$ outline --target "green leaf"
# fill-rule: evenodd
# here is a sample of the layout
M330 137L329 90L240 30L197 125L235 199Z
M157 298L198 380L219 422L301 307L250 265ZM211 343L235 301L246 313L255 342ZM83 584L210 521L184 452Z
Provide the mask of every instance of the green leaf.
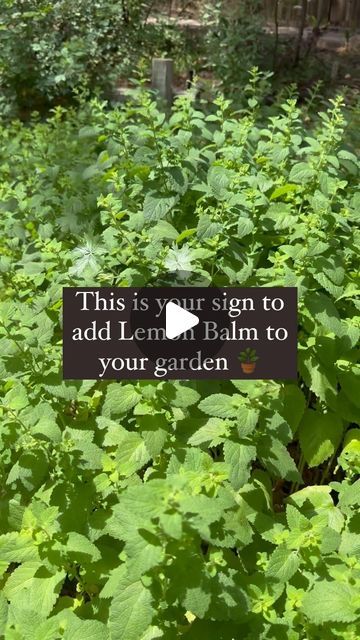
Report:
M338 336L343 336L343 329L338 312L334 304L329 297L322 293L318 292L313 292L306 296L305 303L313 318L321 325L330 332L334 333Z
M284 195L297 191L299 187L298 186L294 184L289 183L277 188L276 188L270 197L270 200L274 200Z
M3 592L6 596L9 601L15 594L23 589L31 586L34 577L41 564L39 561L25 561L18 567L13 571L7 580L3 589Z
M307 385L321 400L331 406L336 401L337 389L337 380L334 368L324 366L317 355L312 353L307 353L300 362L300 370Z
M166 217L167 214L172 210L175 205L177 201L177 197L173 196L167 197L162 197L157 195L156 192L149 192L145 197L144 203L143 210L144 217L147 222L152 222L160 220Z
M129 585L120 591L113 599L110 607L109 622L109 628L111 636L111 640L138 640L151 624L155 611L152 606L152 601L150 592L144 586L140 580Z
M4 594L0 592L0 635L4 637L5 639L5 630L7 622L8 614L8 603L6 598Z
M274 222L274 230L282 230L286 229L291 228L296 225L297 221L297 217L292 214L292 210L291 205L285 203L279 202L281 203L272 203L269 208L267 212L265 217L270 220Z
M283 389L282 400L283 398L283 406L281 413L291 428L293 433L295 433L297 429L305 410L306 402L304 394L297 386L290 384L286 384Z
M153 236L155 240L157 238L169 240L176 241L179 235L178 231L176 230L174 226L169 223L165 220L160 220L155 226L153 230Z
M244 398L239 395L230 396L223 394L212 394L200 402L198 406L200 410L209 415L222 418L236 418L239 406L244 403Z
M70 532L68 535L68 539L66 545L66 552L69 557L73 558L78 562L85 562L91 560L95 562L100 559L101 555L97 547L89 540L83 535L79 533L75 532Z
M216 446L222 442L224 437L228 432L228 424L223 420L219 418L214 418L209 419L206 424L201 427L189 438L188 443L193 446L197 446L205 443L209 443L209 446Z
M299 427L299 437L302 451L306 461L310 467L318 466L335 453L341 441L343 433L343 427L342 420L334 414L330 413L324 414L311 410L306 411Z
M200 394L194 389L190 387L185 384L176 383L166 388L170 391L171 404L175 407L186 408L196 403L200 398Z
M301 481L301 477L297 469L295 462L282 442L276 438L265 436L258 441L258 456L263 464L273 476L295 481Z
M188 612L189 611L198 618L203 618L208 610L210 605L211 599L211 592L207 591L200 586L196 587L190 587L186 589L186 595L184 599L183 604Z
M218 234L222 232L222 226L217 222L213 222L210 217L210 216L206 214L202 214L199 218L197 229L197 238L202 239L212 238Z
M284 546L280 546L271 554L266 572L269 577L274 578L282 582L286 582L291 579L298 569L300 564L300 560L296 551L291 551Z
M241 239L251 233L254 229L254 225L252 221L248 218L242 217L240 217L238 221L237 234L238 238Z
M61 431L54 419L43 417L31 428L32 435L40 437L39 438L58 443L61 442Z
M308 619L315 624L323 624L331 622L350 623L360 618L360 603L357 589L346 584L337 581L335 582L320 581L315 584L312 590L306 593L303 600L302 607L303 612Z
M224 445L224 462L230 466L230 473L229 478L232 485L235 490L240 489L248 480L250 476L251 464L256 458L256 448L252 445L247 445L227 440Z
M38 551L31 534L22 532L20 533L14 531L0 536L0 559L3 561L19 563L27 561L38 560Z
M95 620L83 620L79 618L71 617L69 622L66 627L65 634L64 632L63 640L109 640L109 631L106 626L106 625L99 621Z
M79 129L79 131L78 135L80 139L87 138L94 138L101 134L101 127L94 125L88 125Z
M59 571L53 575L49 575L49 572L45 568L41 568L37 572L36 576L22 589L12 594L11 606L19 610L25 610L32 612L39 613L43 619L47 618L50 614L57 599L63 582L65 577L65 571Z
M359 392L360 386L360 371L353 366L353 369L348 371L339 371L338 376L341 387L349 400L359 408L360 408L360 396Z
M214 196L219 200L225 200L228 196L228 189L232 173L229 170L222 166L213 166L209 169L208 176L208 184Z
M343 507L349 506L360 505L360 478L353 483L343 483L341 492L339 497L340 501L340 506Z
M106 417L113 417L124 414L132 409L141 399L141 395L136 390L134 386L130 384L126 385L123 385L115 383L111 383L107 388L102 414Z
M172 166L164 168L164 172L166 175L166 179L167 185L170 190L181 194L182 195L187 192L188 185L188 181L187 174L183 171L181 167L177 166Z
M146 449L149 455L153 458L159 455L165 444L168 436L168 423L164 415L165 414L156 414L150 415L145 415L137 417L137 421L140 427L141 436L145 444Z
M301 513L298 508L290 504L286 505L286 519L288 526L292 531L298 532L309 530L311 526L310 520Z
M259 419L260 411L255 409L243 406L238 409L237 418L237 427L239 435L242 438L246 437L252 434L255 429Z
M4 406L9 409L13 411L18 411L26 407L29 403L27 394L26 389L20 382L10 389L6 394L3 401Z
M119 474L128 477L144 466L150 460L150 455L141 436L137 433L127 432L122 436L116 455L116 461Z
M89 180L94 177L101 174L101 172L97 164L94 164L89 166L85 169L84 170L82 174L82 178L85 180Z
M294 165L291 170L289 176L289 181L294 183L301 184L308 181L315 176L315 170L308 165L306 162L301 162Z

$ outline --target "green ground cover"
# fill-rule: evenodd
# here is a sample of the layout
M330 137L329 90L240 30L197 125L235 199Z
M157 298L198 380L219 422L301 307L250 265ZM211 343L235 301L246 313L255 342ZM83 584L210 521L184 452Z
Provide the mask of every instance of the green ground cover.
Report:
M300 110L294 97L264 107L260 90L264 80L254 71L245 90L246 101L239 112L221 97L206 109L199 107L191 93L178 99L168 120L147 93L139 88L128 103L114 110L95 99L68 110L58 106L45 123L34 118L27 126L16 120L1 126L0 307L0 636L8 640L140 640L214 637L220 640L356 640L360 635L360 459L358 342L359 338L359 160L350 134L358 112L345 109L340 97L330 102L327 109L310 120L306 105ZM218 286L297 286L299 294L298 383L263 381L149 382L61 381L61 299L63 286L136 286L174 283L174 268L191 272L191 284L205 279Z

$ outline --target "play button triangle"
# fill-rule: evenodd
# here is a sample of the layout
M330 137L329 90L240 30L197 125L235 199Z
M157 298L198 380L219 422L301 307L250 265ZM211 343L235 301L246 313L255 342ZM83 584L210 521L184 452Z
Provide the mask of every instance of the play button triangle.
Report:
M169 339L173 339L199 324L199 320L198 316L183 309L178 305L172 302L168 302L166 305L166 337Z

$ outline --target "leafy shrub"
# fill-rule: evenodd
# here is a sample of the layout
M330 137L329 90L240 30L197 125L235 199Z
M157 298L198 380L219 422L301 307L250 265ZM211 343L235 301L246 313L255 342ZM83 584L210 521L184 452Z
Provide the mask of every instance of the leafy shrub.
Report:
M230 3L223 0L211 0L204 5L202 20L207 28L204 35L203 54L206 68L212 71L224 91L231 96L242 90L247 78L248 69L255 64L261 64L262 68L268 68L269 54L273 45L269 45L270 40L263 30L264 23L263 4L260 0L248 0L241 2Z
M138 51L148 36L143 24L150 7L149 0L142 1L134 0L97 0L93 2L64 0L6 0L2 5L0 24L0 83L7 99L22 108L42 108L43 103L71 95L74 90L84 85L106 89L113 86L117 77L128 72L139 55Z
M139 92L122 108L108 112L105 104L95 100L76 111L57 108L47 123L34 122L28 128L16 122L0 131L5 156L1 168L0 270L2 283L0 308L1 428L0 572L0 635L6 639L47 640L84 638L122 640L216 637L220 639L354 640L360 635L359 398L358 341L359 337L358 254L359 163L350 146L343 144L346 124L340 98L318 117L312 132L306 131L294 98L266 113L254 93L241 113L232 113L231 104L220 97L211 112L199 111L190 95L178 99L168 122L147 93ZM299 295L299 383L264 381L149 382L61 381L61 287L69 285L134 285L174 282L173 265L192 271L194 283L205 278L220 286L298 286Z

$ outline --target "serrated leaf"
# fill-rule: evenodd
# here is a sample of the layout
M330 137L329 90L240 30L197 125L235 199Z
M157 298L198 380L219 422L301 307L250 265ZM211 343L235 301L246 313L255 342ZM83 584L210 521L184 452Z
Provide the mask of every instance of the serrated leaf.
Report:
M214 196L219 200L223 200L228 197L228 189L230 182L231 176L231 172L226 168L222 166L213 166L209 168L208 177L208 184L212 191Z
M8 604L7 599L6 599L4 594L0 592L0 635L4 637L5 637L5 630L7 622L8 612Z
M212 238L218 234L222 231L222 226L217 222L213 222L210 217L206 214L202 214L199 218L197 229L197 237L200 239Z
M11 388L6 394L3 401L4 406L9 409L13 411L18 411L26 407L29 403L26 388L20 383Z
M360 396L359 392L360 386L360 370L354 367L353 370L343 371L339 371L338 376L341 387L349 400L359 408L360 408Z
M252 434L255 429L258 422L259 417L260 413L259 410L243 406L238 409L237 418L237 429L240 437L243 438L248 436Z
M109 636L109 631L106 626L106 625L99 621L95 620L83 620L79 618L75 618L71 617L69 623L67 624L65 632L63 636L63 640L108 640Z
M138 433L126 432L121 439L116 455L117 471L122 475L128 477L144 466L150 460L150 455L145 445L144 441Z
M39 560L38 551L31 534L25 533L19 533L14 531L0 536L0 558L2 561L13 562L21 562Z
M187 611L189 611L198 618L203 618L208 610L210 605L211 599L211 592L202 588L200 585L195 587L190 587L186 589L186 594L183 603Z
M301 184L308 181L315 176L315 172L313 168L311 168L306 162L301 162L294 165L291 170L289 176L289 181L296 183Z
M152 415L143 415L138 417L137 421L140 427L141 436L145 444L146 449L150 457L154 458L159 455L165 444L168 436L168 423L164 415L165 414L156 414Z
M102 414L106 417L113 417L124 414L129 411L141 400L141 396L137 391L134 386L130 384L126 385L123 385L115 383L111 383L107 388Z
M324 414L311 410L306 411L299 427L299 437L302 451L306 461L310 467L318 466L334 454L341 441L343 433L343 427L342 420L334 414L330 413Z
M193 446L197 446L205 443L209 443L209 446L216 446L223 440L223 436L227 434L228 430L228 426L226 422L222 419L213 417L208 420L205 425L201 427L189 438L188 443Z
M63 582L65 577L65 571L59 571L52 576L43 566L37 572L36 577L34 577L29 585L18 591L12 595L12 606L18 610L27 610L31 612L39 613L43 619L47 618L50 614L57 599Z
M286 508L286 519L289 529L295 531L304 531L308 530L311 526L310 522L297 508L290 504L288 504Z
M31 433L35 436L37 436L42 439L43 439L57 443L61 442L61 431L55 421L43 416L31 429Z
M75 532L70 532L68 535L68 539L66 545L66 552L69 557L73 558L79 562L82 562L91 560L95 562L100 559L101 555L97 547L85 536L79 533Z
M13 571L7 580L3 588L3 592L9 600L19 591L25 588L30 587L34 577L41 564L39 561L25 561L18 567Z
M200 394L194 389L184 384L176 383L175 385L171 385L171 404L175 407L186 408L196 403L200 398Z
M336 399L337 391L337 378L334 370L329 367L325 367L314 354L309 354L303 358L303 362L300 362L300 369L303 375L305 381L309 388L324 402L332 406L331 401Z
M222 418L236 418L239 406L244 402L244 398L240 395L236 396L230 396L223 394L212 394L200 402L198 406L200 410L209 415Z
M298 569L300 565L299 557L297 552L288 549L284 546L280 546L271 554L266 572L269 577L274 578L282 582L286 582L291 579Z
M152 222L160 220L166 217L167 214L172 210L175 205L177 201L177 197L173 196L166 197L162 197L156 194L156 192L152 192L147 194L146 194L143 207L143 211L144 217L147 222Z
M266 436L258 442L258 456L263 464L273 476L295 481L301 481L301 477L294 461L284 444L276 438L268 436Z
M81 127L79 130L78 135L80 139L87 138L93 138L98 136L101 132L101 127L100 127L96 125L86 125L88 126Z
M322 624L332 622L338 622L347 623L355 621L359 618L359 599L357 590L349 585L338 582L334 582L320 581L315 584L312 590L306 593L303 599L302 610L306 617L315 624Z
M248 480L250 476L251 463L256 457L256 448L252 445L247 445L227 440L224 445L224 462L230 466L230 473L229 478L232 485L235 490L240 489Z
M120 591L113 599L110 607L109 624L108 624L111 636L111 640L138 640L151 624L155 612L152 606L152 599L149 590L145 588L140 580L129 585Z
M179 235L179 233L174 226L169 223L165 220L160 220L156 225L153 230L154 238L166 239L169 240L176 241Z
M336 333L334 334L340 337L343 333L343 329L338 312L334 304L329 297L322 293L318 292L313 292L306 297L306 305L311 314L316 321L318 323L330 332Z
M242 217L240 217L238 221L237 234L238 238L241 239L251 233L254 229L254 225L252 221L248 218Z

